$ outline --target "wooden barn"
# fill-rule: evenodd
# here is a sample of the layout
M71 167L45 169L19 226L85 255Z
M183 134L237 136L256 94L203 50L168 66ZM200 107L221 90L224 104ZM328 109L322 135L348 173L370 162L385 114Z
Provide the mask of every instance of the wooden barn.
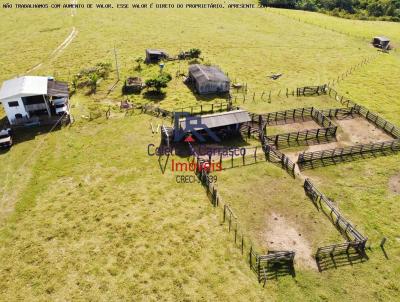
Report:
M195 64L190 66L189 67L189 72L187 82L193 85L197 92L200 94L225 93L230 91L230 81L228 77L217 67L213 66L208 66Z
M146 49L146 63L156 63L164 59L166 59L169 57L167 53L163 50L151 49Z
M390 39L386 37L382 36L376 36L378 37L374 37L372 42L373 46L386 50L388 50L390 47Z

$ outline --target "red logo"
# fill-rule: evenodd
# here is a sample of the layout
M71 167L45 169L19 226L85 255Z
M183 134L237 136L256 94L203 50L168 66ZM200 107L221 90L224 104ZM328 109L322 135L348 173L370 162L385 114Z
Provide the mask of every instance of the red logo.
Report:
M186 137L184 141L187 142L195 142L194 138L190 135L187 137Z

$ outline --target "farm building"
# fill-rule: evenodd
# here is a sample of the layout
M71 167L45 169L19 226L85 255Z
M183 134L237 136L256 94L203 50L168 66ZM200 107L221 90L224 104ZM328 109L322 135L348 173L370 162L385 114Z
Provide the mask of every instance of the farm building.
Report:
M229 92L230 86L230 81L228 77L218 68L213 66L207 66L196 64L189 66L188 83L192 83L196 90L200 94L222 93Z
M375 47L383 49L389 49L390 47L390 42L389 38L382 36L376 36L378 37L374 37L372 43Z
M140 92L145 86L141 78L137 77L128 77L126 80L123 88L123 92L126 93L131 93Z
M151 49L146 49L146 62L149 63L155 63L160 61L161 60L166 59L168 58L168 54L163 50Z
M244 123L251 121L250 115L247 111L243 110L234 110L232 111L204 115L198 116L191 116L179 119L178 125L179 129L174 128L174 137L177 133L175 132L179 131L186 134L195 134L195 132L200 135L206 140L213 140L209 133L211 132L217 136L221 140L227 137L238 135L240 131L240 126Z
M59 82L47 77L33 76L25 76L5 81L0 90L0 99L8 118L10 125L21 125L38 124L47 122L51 122L52 118L58 119L60 115L69 115L69 93L68 84L64 82Z

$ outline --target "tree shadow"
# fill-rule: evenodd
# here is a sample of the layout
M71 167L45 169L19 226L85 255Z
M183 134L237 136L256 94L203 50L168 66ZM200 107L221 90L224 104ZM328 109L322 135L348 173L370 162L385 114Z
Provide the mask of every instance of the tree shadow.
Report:
M165 99L166 95L166 92L162 91L151 90L147 90L142 94L143 98L144 98L151 101L155 102L159 102Z

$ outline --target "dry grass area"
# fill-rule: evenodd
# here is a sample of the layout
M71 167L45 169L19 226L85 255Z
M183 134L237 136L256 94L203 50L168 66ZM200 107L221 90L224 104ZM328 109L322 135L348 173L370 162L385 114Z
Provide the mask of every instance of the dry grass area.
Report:
M260 287L245 260L231 242L232 238L221 225L221 217L211 207L200 184L177 184L173 173L161 174L157 159L147 156L147 143L159 144L160 134L151 134L149 123L162 124L161 120L143 115L126 118L116 108L124 97L121 93L123 81L127 76L151 77L160 71L157 65L144 66L141 71L135 70L135 59L144 55L144 48L163 48L173 55L193 47L202 49L202 63L219 65L235 82L248 83L249 95L245 102L239 96L235 102L250 111L260 113L312 106L323 109L341 106L328 96L302 98L285 96L286 89L326 83L377 52L366 42L366 37L384 33L398 40L399 25L395 23L352 21L311 13L265 9L243 10L119 10L78 10L73 18L70 10L0 10L0 53L1 81L19 75L42 63L32 74L54 76L61 80L68 80L81 69L102 62L114 62L113 47L117 50L121 80L109 95L108 90L116 81L115 71L99 87L96 95L88 96L82 90L71 98L77 123L47 136L39 134L28 137L0 156L0 300L9 301L85 300L208 301L360 301L397 301L400 294L400 247L399 194L394 189L399 172L399 155L329 167L306 172L323 192L334 199L339 208L371 240L370 261L363 264L346 266L320 273L313 267L311 253L320 245L343 241L335 229L305 196L299 180L294 180L278 167L264 162L250 166L226 170L218 174L217 184L224 199L231 204L246 232L260 251L285 248L297 250L296 277L283 276ZM338 91L399 125L399 52L380 55L376 60L358 69L335 87ZM128 96L134 102L152 102L169 109L210 102L212 98L195 96L175 73L187 71L189 62L167 62L165 70L174 76L162 97L153 100L145 94ZM380 139L379 133L372 128L364 133L358 132L359 124L343 121L343 129L350 126L357 137L338 133L348 140ZM112 119L101 118L90 122L86 118L93 111L103 111L113 105ZM53 59L52 54L75 27L78 33L68 46ZM271 101L251 100L252 93L272 92ZM383 236L388 237L386 260L378 245ZM284 75L274 82L266 76L278 72ZM346 35L329 29L349 30Z

